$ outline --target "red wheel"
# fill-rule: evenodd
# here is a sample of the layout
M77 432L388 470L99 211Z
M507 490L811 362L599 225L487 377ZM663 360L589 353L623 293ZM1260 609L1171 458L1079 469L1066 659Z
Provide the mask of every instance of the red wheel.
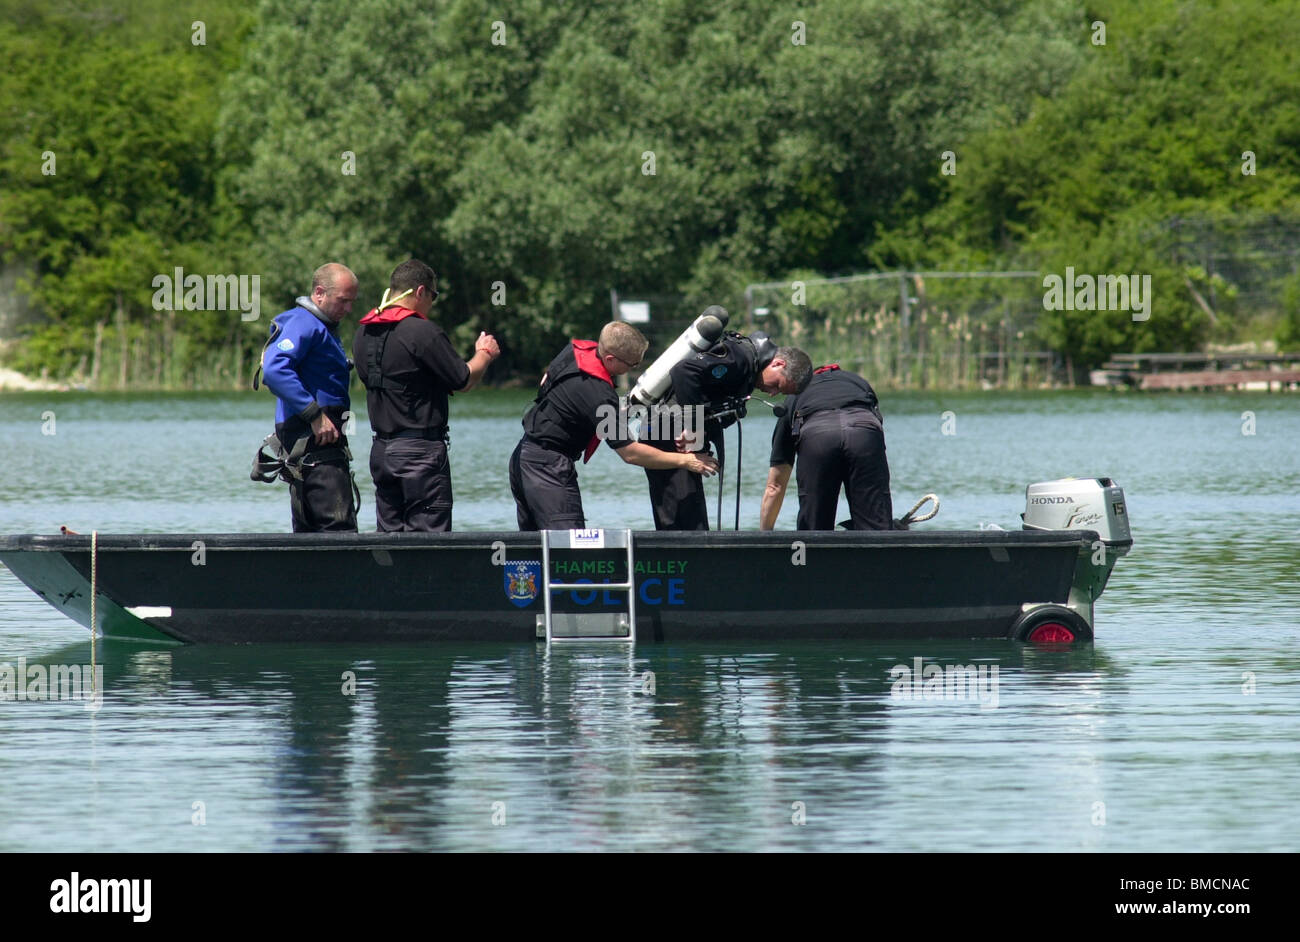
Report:
M1043 623L1032 629L1025 640L1038 643L1070 643L1076 640L1074 633L1067 627L1057 622L1052 621Z
M1013 624L1008 636L1012 639L1040 644L1066 644L1093 641L1093 635L1091 627L1084 618L1072 610L1059 605L1047 605L1032 610L1020 616Z

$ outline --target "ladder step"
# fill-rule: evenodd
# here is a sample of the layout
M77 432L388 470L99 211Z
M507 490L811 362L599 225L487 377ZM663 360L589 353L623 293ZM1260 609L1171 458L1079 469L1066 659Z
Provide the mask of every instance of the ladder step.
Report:
M551 639L552 643L575 640L596 641L629 641L633 640L627 613L552 613ZM544 614L536 617L536 638L543 639L547 638Z

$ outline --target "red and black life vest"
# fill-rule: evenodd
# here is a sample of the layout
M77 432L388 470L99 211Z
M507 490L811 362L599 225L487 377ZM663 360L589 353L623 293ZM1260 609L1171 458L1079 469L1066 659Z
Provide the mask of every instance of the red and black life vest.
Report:
M388 340L394 330L390 328L372 337L367 337L366 354L366 373L362 383L367 389L376 391L383 390L397 391L404 388L399 384L386 378L382 368L384 353ZM373 324L388 325L395 324L411 316L427 319L417 311L397 305L381 309L373 309L360 319L360 329L364 331L365 326Z
M614 382L599 355L597 342L593 341L574 339L569 348L561 353L552 363L543 377L535 401L542 408L553 389L562 382L585 374L606 382L613 388ZM583 460L588 462L599 446L599 437L593 434L584 451Z

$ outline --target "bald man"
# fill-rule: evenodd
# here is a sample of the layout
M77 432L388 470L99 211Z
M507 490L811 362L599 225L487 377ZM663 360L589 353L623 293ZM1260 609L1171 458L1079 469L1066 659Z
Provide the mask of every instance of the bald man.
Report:
M338 324L349 315L358 293L357 278L350 269L338 263L327 263L314 272L310 297L296 297L297 306L275 317L262 361L265 386L277 396L276 432L285 452L291 456L289 472L293 532L357 531L357 496L350 468L351 457L343 431L344 417L349 408L349 362L338 335Z

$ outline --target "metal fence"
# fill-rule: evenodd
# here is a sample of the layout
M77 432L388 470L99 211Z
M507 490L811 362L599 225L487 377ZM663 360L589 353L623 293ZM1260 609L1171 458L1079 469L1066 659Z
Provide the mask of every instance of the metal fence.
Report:
M1036 330L1042 307L1041 275L1034 271L968 272L942 271L898 271L829 278L750 284L746 289L746 320L755 329L765 329L782 343L803 347L817 363L835 362L864 374L882 388L1028 388L1064 380L1066 371L1058 356L1045 348Z
M816 365L832 361L866 375L873 384L885 389L1027 388L1068 381L1067 365L1040 341L1036 324L1042 309L1041 275L1032 271L976 272L898 271L849 276L751 284L745 288L743 310L732 309L731 329L767 331L777 343L806 349ZM650 307L650 322L636 324L651 341L652 352L664 349L704 307L679 295L635 296ZM630 299L611 291L613 315L620 316L620 303Z
M881 388L1025 388L1072 383L1076 378L1075 364L1049 347L1038 329L1044 305L1041 271L890 271L831 278L813 278L749 284L741 297L690 301L676 294L651 298L651 322L639 325L660 351L710 302L723 303L732 313L732 329L768 331L778 343L802 346L817 363L834 362L863 373ZM1210 344L1241 343L1268 353L1267 337L1300 297L1300 215L1236 213L1220 217L1186 216L1155 222L1147 236L1158 253L1170 261L1189 301L1208 313L1210 329L1205 338ZM612 292L616 317L619 296Z
M1203 216L1174 217L1163 223L1154 235L1166 248L1172 260L1182 268L1186 286L1194 300L1217 325L1221 319L1233 320L1278 314L1283 308L1286 281L1300 273L1300 218L1277 215L1236 215L1222 218Z

